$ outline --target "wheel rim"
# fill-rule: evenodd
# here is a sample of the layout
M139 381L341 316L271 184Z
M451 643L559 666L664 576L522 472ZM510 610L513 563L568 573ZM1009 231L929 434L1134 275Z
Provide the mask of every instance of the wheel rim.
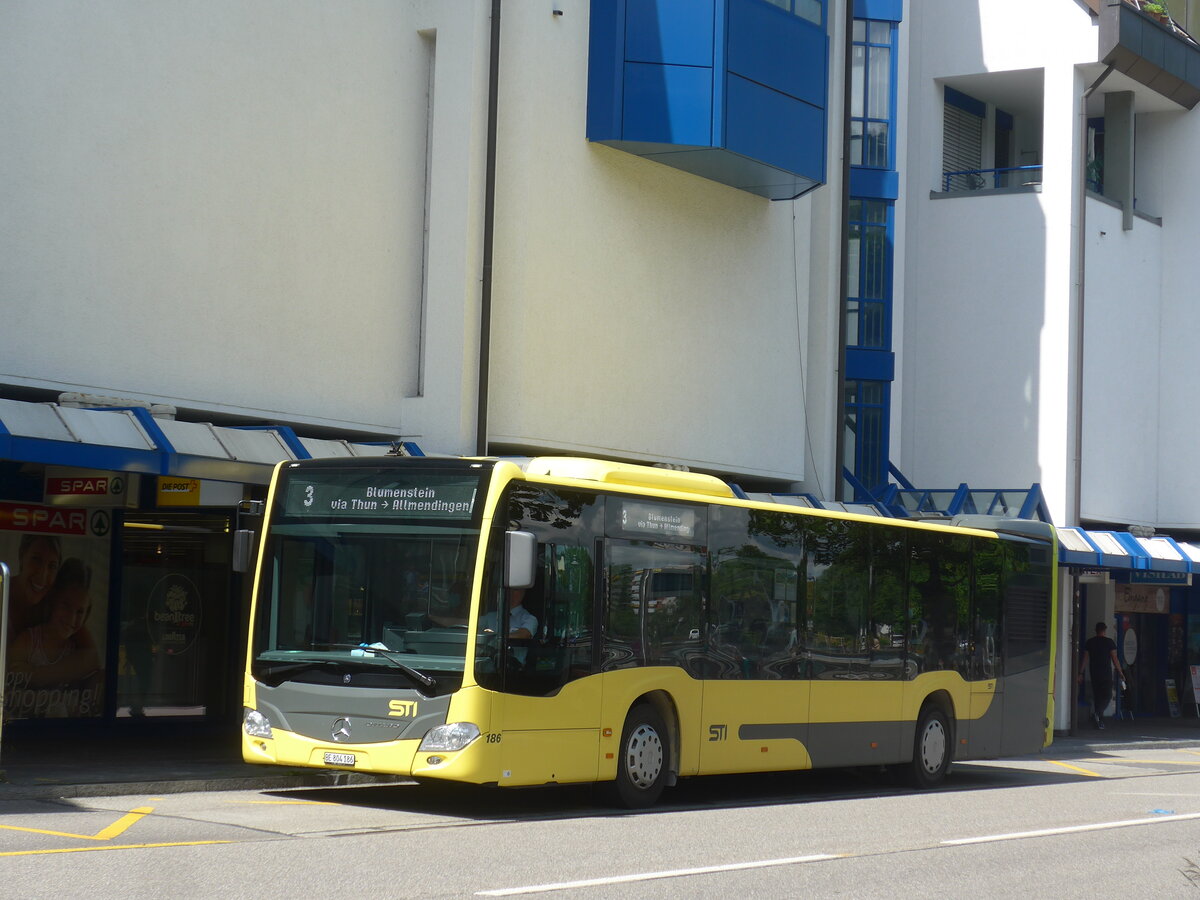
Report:
M662 771L664 755L662 742L656 730L643 722L629 735L625 755L625 766L629 779L633 785L641 789L648 789L654 785Z
M946 730L942 722L936 718L929 721L926 725L921 737L921 761L925 771L930 774L935 774L940 770L945 758L947 742Z

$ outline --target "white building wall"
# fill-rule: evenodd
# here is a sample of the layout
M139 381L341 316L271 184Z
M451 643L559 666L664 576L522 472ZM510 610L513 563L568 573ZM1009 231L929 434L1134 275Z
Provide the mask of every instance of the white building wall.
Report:
M930 1L911 4L908 207L904 226L909 232L904 302L903 387L904 419L898 465L913 482L923 485L953 486L964 480L973 486L1017 488L1040 482L1057 523L1069 519L1073 497L1073 290L1077 241L1073 227L1078 203L1080 74L1075 65L1096 58L1095 22L1079 4ZM1031 163L1020 152L1038 136L1043 173L1041 193L931 199L930 190L941 191L943 84L948 80L975 97L1010 108L1010 103L1029 103L1032 89L1032 120L1018 123L1016 164Z
M916 485L951 488L964 481L980 487L1027 487L1042 476L1038 454L1042 381L1037 337L1045 326L1044 279L1046 244L1045 215L1038 194L995 196L960 196L930 201L927 190L924 199L914 194L913 206L922 205L919 241L910 241L905 322L905 437L901 469Z
M476 435L490 3L434 0L288 0L79 4L18 0L0 7L0 165L11 197L0 210L0 298L19 320L0 332L0 383L172 403L185 411L250 417L412 438L434 452L475 452ZM809 472L806 451L832 483L836 384L840 110L830 110L830 185L798 203L775 203L585 141L588 4L567 4L557 17L549 4L512 2L503 5L488 439L495 445L600 453L801 482ZM804 432L809 405L815 405L820 435Z
M1143 455L1156 448L1160 478L1158 488L1158 523L1162 526L1200 527L1200 467L1196 463L1196 451L1200 444L1200 404L1197 400L1197 387L1200 383L1200 357L1196 347L1200 332L1200 293L1196 273L1197 236L1200 232L1200 171L1195 164L1196 148L1200 146L1200 108L1187 113L1139 117L1139 159L1149 157L1153 164L1139 171L1138 194L1142 193L1143 181L1154 180L1157 189L1147 192L1152 199L1155 193L1162 199L1151 208L1162 217L1162 290L1161 341L1157 361L1159 376L1156 387L1159 410L1159 426L1156 447L1139 446ZM1127 302L1138 306L1140 293L1125 297Z
M401 399L418 391L428 106L432 41L421 29L436 29L437 57L455 65L439 71L437 102L458 120L437 132L437 207L455 221L430 224L456 247L436 287L461 298L475 282L478 238L463 223L473 222L478 97L485 84L486 17L482 4L357 0L332 6L322 0L247 3L113 0L102 4L17 0L0 8L0 166L7 194L0 212L0 298L17 320L0 331L0 380L12 384L143 398L193 408L390 432L402 432Z
M1158 520L1159 476L1159 417L1158 388L1160 372L1162 242L1164 229L1143 219L1135 219L1133 231L1122 231L1122 210L1102 201L1089 198L1086 213L1086 289L1084 373L1085 395L1083 450L1083 518L1105 522L1153 524Z
M1036 0L910 0L905 6L916 42L913 47L914 68L937 71L933 77L944 78L968 74L1040 68L1050 59L1084 62L1096 57L1098 27L1083 3Z
M546 4L505 5L501 58L501 121L497 159L497 215L489 439L493 444L605 454L800 481L805 477L804 359L810 334L809 293L821 290L831 304L838 271L824 264L837 250L834 186L820 188L812 201L773 202L585 140L588 21L585 4L570 5L557 17ZM831 327L822 327L823 368L836 360L836 315ZM808 268L809 240L816 242L817 270ZM837 157L831 156L829 171L836 178Z
M830 67L830 81L827 104L826 184L793 203L791 246L800 298L807 294L806 343L802 351L801 398L803 419L804 480L794 486L821 498L834 499L843 464L837 453L838 432L843 427L841 351L842 334L841 263L845 247L841 207L845 190L840 124L846 115L837 74L845 70L845 12L832 2L828 16Z

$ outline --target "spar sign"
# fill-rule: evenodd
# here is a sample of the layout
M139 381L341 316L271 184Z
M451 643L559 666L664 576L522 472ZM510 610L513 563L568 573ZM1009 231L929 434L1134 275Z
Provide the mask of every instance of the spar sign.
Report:
M97 537L107 536L111 528L111 519L107 510L72 509L11 502L0 502L0 530L66 536Z
M98 508L107 507L118 507L124 505L131 494L130 479L137 477L121 473L54 467L48 467L45 473L43 503L56 506ZM136 482L131 489L136 492Z

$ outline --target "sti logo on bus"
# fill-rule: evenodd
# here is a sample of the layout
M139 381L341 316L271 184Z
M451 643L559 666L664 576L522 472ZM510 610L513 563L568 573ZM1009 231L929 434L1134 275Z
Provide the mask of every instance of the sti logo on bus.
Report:
M404 717L416 718L418 707L417 701L395 700L389 701L389 716Z

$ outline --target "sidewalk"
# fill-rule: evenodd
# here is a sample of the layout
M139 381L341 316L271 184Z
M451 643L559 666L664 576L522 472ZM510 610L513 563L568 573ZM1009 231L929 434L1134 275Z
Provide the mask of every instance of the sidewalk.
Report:
M318 769L250 765L242 761L238 733L224 735L108 736L77 739L57 738L6 740L0 752L0 801L8 800L174 793L225 790L284 788L407 781L401 777Z
M1052 745L1044 753L1059 755L1073 751L1085 754L1114 750L1149 746L1200 747L1200 720L1192 717L1170 718L1106 719L1104 730L1095 729L1087 719L1086 712L1081 711L1075 735L1056 734Z
M241 760L237 733L213 735L133 736L13 740L0 749L0 800L39 799L251 789L269 789L408 781L402 776L378 776L351 772L249 765ZM1112 750L1142 747L1200 747L1200 719L1144 718L1107 721L1105 730L1095 730L1085 720L1074 735L1056 735L1053 744L1044 753L1058 757L1087 756Z

